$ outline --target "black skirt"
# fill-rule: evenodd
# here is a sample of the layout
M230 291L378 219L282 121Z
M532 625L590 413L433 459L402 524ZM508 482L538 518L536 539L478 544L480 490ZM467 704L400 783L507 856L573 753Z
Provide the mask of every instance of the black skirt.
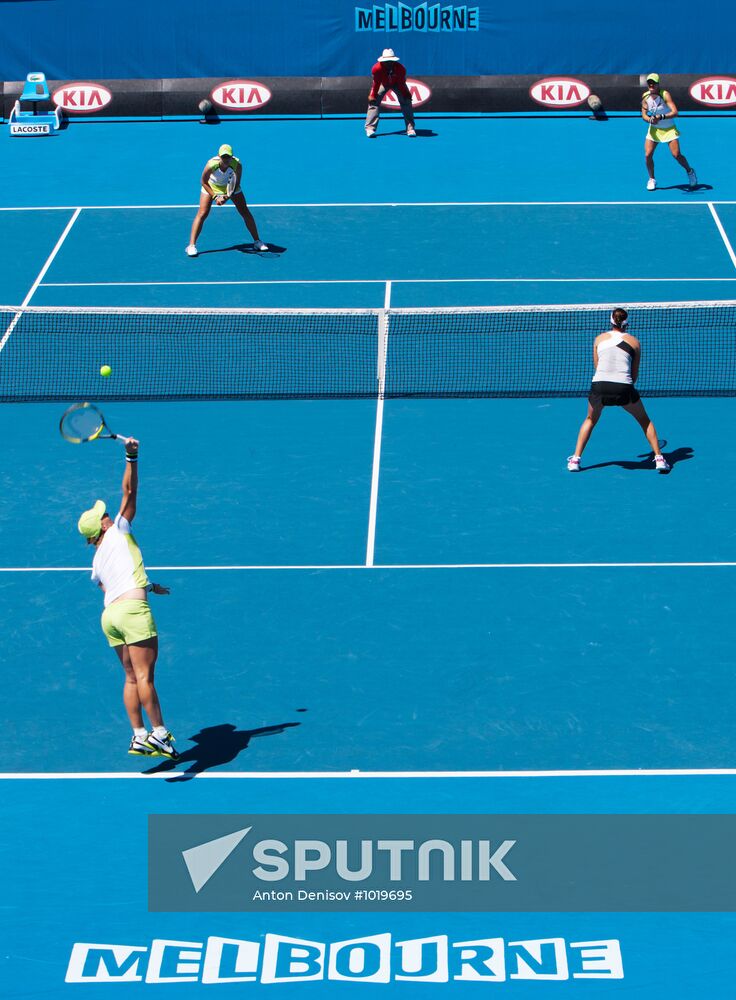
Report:
M602 381L596 381L591 384L591 389L588 399L592 406L623 406L634 403L640 400L640 395L633 385L622 383Z

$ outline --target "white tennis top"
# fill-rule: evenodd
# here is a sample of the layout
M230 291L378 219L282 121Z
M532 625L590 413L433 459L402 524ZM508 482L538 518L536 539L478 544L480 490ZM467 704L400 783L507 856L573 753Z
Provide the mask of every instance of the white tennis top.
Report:
M650 117L654 115L663 116L669 113L670 109L665 99L665 94L668 98L669 94L666 90L661 93L655 94L645 93L643 96L646 102L647 113Z
M142 559L142 554L131 532L130 522L119 514L115 517L114 524L105 533L103 538L96 550L92 567L91 579L96 583L101 584L105 592L104 603L105 607L130 590L147 587L148 580Z
M625 341L621 332L617 330L608 331L608 338L597 344L598 364L592 382L603 381L627 384L632 384L631 368L634 349Z
M241 162L235 157L231 157L230 164L224 171L220 166L220 161L219 157L213 157L207 162L206 169L211 169L212 171L209 178L209 182L212 186L225 189L230 181L235 175L236 171L233 167Z

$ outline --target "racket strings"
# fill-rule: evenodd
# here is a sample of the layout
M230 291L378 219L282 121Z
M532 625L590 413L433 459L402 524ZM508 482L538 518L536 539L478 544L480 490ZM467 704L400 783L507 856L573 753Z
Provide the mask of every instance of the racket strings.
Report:
M69 441L78 442L92 439L101 433L105 426L103 417L96 409L90 406L72 408L65 413L61 422L60 429L63 436Z

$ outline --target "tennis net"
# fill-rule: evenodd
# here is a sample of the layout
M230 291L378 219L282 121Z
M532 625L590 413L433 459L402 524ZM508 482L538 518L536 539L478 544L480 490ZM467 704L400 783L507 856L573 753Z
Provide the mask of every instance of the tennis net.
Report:
M0 306L0 401L97 399L114 400L393 397L548 397L581 396L588 393L592 371L592 341L596 334L609 328L611 304L418 309L308 310L137 309ZM628 305L631 332L642 341L642 363L638 386L646 396L736 395L736 301ZM112 377L103 379L98 371L103 364L112 366Z

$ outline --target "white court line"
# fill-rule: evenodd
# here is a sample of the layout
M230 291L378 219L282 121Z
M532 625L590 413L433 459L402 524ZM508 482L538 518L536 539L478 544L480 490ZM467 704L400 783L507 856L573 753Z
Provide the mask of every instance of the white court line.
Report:
M733 264L736 268L736 255L714 206L714 202L708 202L708 207L714 220Z
M630 206L657 207L663 205L683 207L701 206L708 203L703 201L661 200L631 200L609 201L592 200L590 201L443 201L421 202L366 202L362 203L350 202L322 203L251 203L250 208L351 208L374 207L476 207L597 206ZM200 205L193 203L186 204L124 205L96 205L80 206L85 210L92 211L145 209L150 210L185 209L197 209ZM77 206L0 206L0 211L71 211ZM736 204L736 200L711 201L712 204L725 205Z
M76 208L60 237L28 292L20 307L22 309L27 306L41 282L75 222L81 212L81 208ZM0 351L2 351L19 320L22 314L17 312L0 341Z
M27 772L0 773L0 780L64 780L168 779L178 776L190 778L223 780L244 779L266 780L300 779L370 779L509 778L517 779L591 777L667 777L725 775L736 776L736 769L717 768L707 769L632 769L586 770L518 771L429 771L411 772L383 771L279 772L204 772L193 774L181 771L172 770L149 774L134 772Z
M388 332L387 323L387 312L390 308L391 300L391 281L387 281L385 287L384 304L383 311L379 319L379 326L378 393L376 407L376 417L370 499L369 506L369 517L365 567L369 568L373 567L374 561L379 475L382 438L382 430L384 403L384 388Z
M437 570L472 569L493 569L498 570L533 569L662 568L736 568L736 561L677 561L673 562L586 562L486 563L396 564L312 564L290 565L286 564L272 565L245 564L231 565L151 565L146 569L157 572L170 571L193 572L206 571L247 572L268 571L350 571L371 569L376 570ZM0 567L0 573L71 572L89 572L90 566L42 567Z
M655 281L659 284L670 282L688 283L699 282L735 282L736 277L707 278L669 277L656 278L650 277L630 277L542 278L499 278L478 277L474 278L398 278L390 279L392 284L427 284L436 283L455 284L468 283L551 284L582 283L645 283L650 284ZM98 287L203 286L280 285L386 284L387 279L283 279L188 281L141 281L119 282L46 282L41 285L45 288Z

